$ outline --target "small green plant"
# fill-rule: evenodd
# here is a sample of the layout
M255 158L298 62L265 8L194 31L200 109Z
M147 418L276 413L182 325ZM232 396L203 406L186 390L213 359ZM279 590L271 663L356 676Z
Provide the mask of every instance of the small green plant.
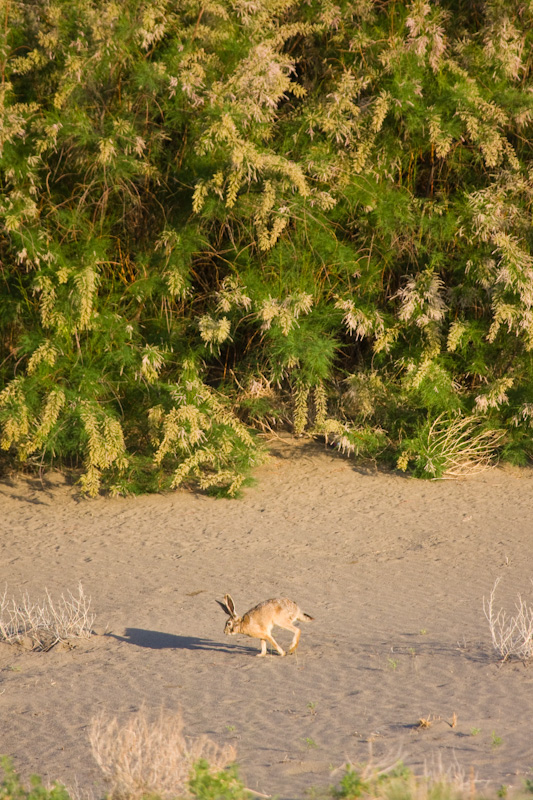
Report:
M389 657L387 661L388 668L394 671L398 668L398 662L395 658Z
M307 707L310 712L312 716L315 716L317 712L317 703L312 701L307 703Z
M499 788L497 792L497 795L499 798L503 798L507 797L508 793L508 786L504 784L502 784Z
M332 788L332 796L340 800L351 800L354 798L359 798L370 791L370 785L368 781L363 778L359 772L357 772L351 765L346 767L345 772L340 782L338 787Z
M191 793L198 800L233 800L249 800L252 796L246 789L238 776L238 770L236 765L232 765L222 770L213 771L208 761L200 758L193 766L188 785Z
M496 731L492 731L491 736L491 740L492 748L495 749L499 747L503 744L503 739L494 732Z
M310 737L304 737L303 741L308 749L314 749L318 747L318 746L314 739Z
M11 760L5 756L0 759L0 766L3 772L3 776L0 786L0 800L71 800L67 789L59 783L54 783L51 788L45 788L41 779L37 776L32 776L29 788L24 787L19 775L15 772Z
M333 798L337 800L355 800L362 797L375 798L384 798L401 797L407 800L411 797L419 797L419 789L425 787L402 762L399 762L387 771L374 770L371 766L364 767L360 770L356 770L352 765L346 765L344 774L338 787L331 787L330 792Z
M476 727L472 727L470 731L470 735L474 737L475 736L479 735L481 733L481 729Z

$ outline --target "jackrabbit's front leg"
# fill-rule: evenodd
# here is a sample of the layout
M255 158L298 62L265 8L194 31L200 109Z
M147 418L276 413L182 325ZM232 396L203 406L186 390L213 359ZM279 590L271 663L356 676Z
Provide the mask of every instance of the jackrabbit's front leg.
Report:
M265 639L261 639L261 649L260 653L257 654L257 657L263 657L267 655L267 650L266 641Z
M262 657L267 655L267 641L276 649L280 656L286 656L285 652L277 643L271 635L265 634L265 638L261 638L261 652L256 657Z

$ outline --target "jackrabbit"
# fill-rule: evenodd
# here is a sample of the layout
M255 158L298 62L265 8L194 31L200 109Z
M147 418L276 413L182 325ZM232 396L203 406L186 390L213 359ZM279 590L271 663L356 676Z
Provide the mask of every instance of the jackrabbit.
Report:
M303 612L296 603L287 598L277 598L263 601L248 611L241 617L237 616L233 599L227 593L224 597L224 602L216 601L229 617L225 626L224 633L228 635L244 634L261 640L261 651L257 656L267 656L267 641L274 646L281 656L286 656L285 652L272 637L271 632L274 625L294 632L294 637L288 652L293 653L297 648L301 633L300 629L292 623L297 620L301 621L314 620L311 616Z

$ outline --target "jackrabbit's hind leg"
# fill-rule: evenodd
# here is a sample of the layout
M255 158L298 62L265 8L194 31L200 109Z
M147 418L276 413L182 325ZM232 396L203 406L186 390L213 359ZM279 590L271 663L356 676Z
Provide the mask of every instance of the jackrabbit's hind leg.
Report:
M294 653L298 646L301 634L301 630L297 626L291 625L288 629L294 632L294 637L290 647L288 651L290 653Z

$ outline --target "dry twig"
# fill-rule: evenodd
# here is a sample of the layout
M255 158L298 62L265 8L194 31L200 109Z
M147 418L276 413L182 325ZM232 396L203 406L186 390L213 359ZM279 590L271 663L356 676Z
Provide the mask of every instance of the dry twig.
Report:
M8 597L6 589L0 599L0 640L12 644L29 641L33 650L48 650L60 642L64 642L74 638L90 638L95 616L90 611L90 599L85 596L81 582L79 583L77 597L69 591L66 597L63 593L58 601L54 603L47 589L45 599L40 603L32 602L28 594L24 594L20 602Z
M493 645L504 661L514 657L526 661L533 657L533 608L527 605L519 593L516 605L516 615L508 617L507 613L501 608L496 610L494 606L496 590L502 578L498 576L488 599L483 598L483 609L489 624Z

